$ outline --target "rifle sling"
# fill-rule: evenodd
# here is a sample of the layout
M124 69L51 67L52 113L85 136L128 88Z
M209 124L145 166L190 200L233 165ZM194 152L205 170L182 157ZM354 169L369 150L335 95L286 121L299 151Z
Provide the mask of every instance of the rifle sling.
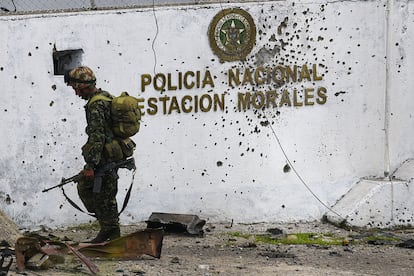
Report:
M133 171L131 182L131 183L125 197L121 210L118 215L119 215L123 212L127 205L130 197L132 188L134 181L135 174L136 172L136 168L134 168Z
M127 205L130 198L131 193L134 181L136 170L135 168L133 171L130 187L129 185L129 187L125 197L124 200L121 210L118 214L119 215L124 211ZM81 212L89 215L96 218L96 217L94 214L86 212L79 207L76 203L67 196L63 187L62 185L61 187L63 194L67 200L73 207Z
M67 200L73 207L81 212L89 215L93 217L97 217L95 215L90 213L86 212L83 210L73 201L67 196L63 187L62 185L61 187L63 194Z

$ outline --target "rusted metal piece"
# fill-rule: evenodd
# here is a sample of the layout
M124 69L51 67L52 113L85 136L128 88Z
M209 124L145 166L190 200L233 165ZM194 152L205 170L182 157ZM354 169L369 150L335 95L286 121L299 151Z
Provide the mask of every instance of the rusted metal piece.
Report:
M99 272L99 268L85 256L76 249L67 243L64 244L70 249L72 253L80 259L88 268L94 275L98 273Z
M163 229L144 229L119 238L111 241L95 244L88 243L74 244L64 243L60 241L50 240L46 237L43 237L38 235L26 236L18 238L15 245L15 251L17 267L19 272L23 272L26 268L46 269L55 264L64 262L64 256L71 252L83 262L93 274L99 273L99 268L87 257L113 258L126 259L128 260L137 259L144 254L160 259L163 239Z
M204 232L202 229L206 222L205 220L201 220L198 216L194 215L184 214L162 213L152 213L149 218L146 222L147 224L147 228L158 228L162 227L168 232L187 232L192 235L197 235L202 236Z
M89 257L115 258L128 259L130 260L137 259L144 254L157 258L161 258L161 253L163 237L163 229L144 229L116 239L111 241L95 244L80 244L75 247L78 251Z

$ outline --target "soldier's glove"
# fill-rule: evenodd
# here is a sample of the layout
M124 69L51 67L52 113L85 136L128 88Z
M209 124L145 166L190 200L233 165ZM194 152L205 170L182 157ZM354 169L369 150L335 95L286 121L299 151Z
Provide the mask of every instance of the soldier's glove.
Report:
M93 180L94 178L94 171L95 170L86 168L81 171L81 172L87 181L88 180Z

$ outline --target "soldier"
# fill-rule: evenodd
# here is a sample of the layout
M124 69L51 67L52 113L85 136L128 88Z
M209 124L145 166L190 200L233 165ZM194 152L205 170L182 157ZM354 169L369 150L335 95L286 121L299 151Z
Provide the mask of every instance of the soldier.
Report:
M85 178L77 183L78 194L81 200L89 212L95 214L100 226L100 230L98 234L90 243L98 243L114 239L120 237L119 217L116 196L118 188L118 175L116 170L107 173L103 176L101 189L99 192L93 191L94 181L94 171L98 168L105 165L110 161L104 151L106 144L111 144L114 137L111 127L110 110L111 102L102 100L89 102L93 96L101 94L112 99L114 97L107 92L100 89L96 88L96 76L89 67L81 66L68 71L65 75L64 80L66 84L74 89L75 94L88 102L85 106L86 118L87 123L86 132L88 138L86 143L82 148L82 154L86 164L81 172Z

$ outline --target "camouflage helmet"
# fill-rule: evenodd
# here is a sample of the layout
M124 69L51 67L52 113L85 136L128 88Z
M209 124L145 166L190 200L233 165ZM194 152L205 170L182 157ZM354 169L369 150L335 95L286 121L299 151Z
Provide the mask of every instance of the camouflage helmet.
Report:
M71 86L76 89L80 89L85 88L89 86L91 87L95 86L96 82L96 78L94 73L89 67L85 66L80 66L66 72L64 76L64 81L66 84Z

